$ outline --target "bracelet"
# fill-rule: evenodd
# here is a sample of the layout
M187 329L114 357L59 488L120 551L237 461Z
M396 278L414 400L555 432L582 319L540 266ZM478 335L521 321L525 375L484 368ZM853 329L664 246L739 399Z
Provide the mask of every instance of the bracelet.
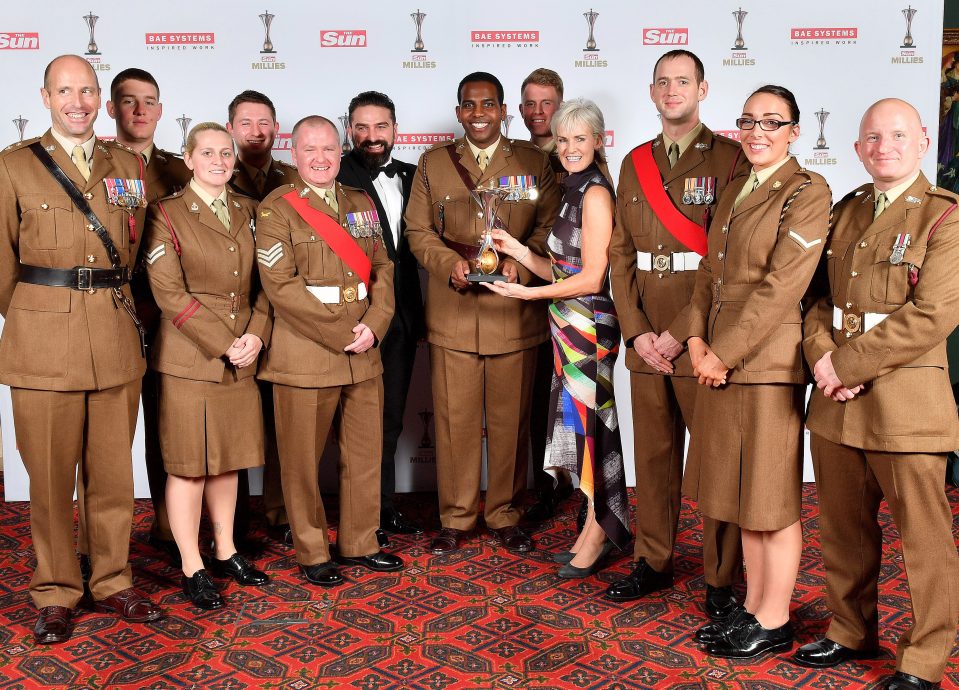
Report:
M522 264L522 263L529 255L531 250L527 245L526 249L526 253L520 258L516 259L518 263Z

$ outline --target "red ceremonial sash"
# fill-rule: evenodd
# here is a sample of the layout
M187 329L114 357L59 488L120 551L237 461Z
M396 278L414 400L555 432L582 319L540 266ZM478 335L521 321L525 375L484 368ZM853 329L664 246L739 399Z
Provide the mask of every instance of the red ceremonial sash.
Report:
M307 199L299 196L299 192L295 190L284 194L282 198L286 200L306 223L322 237L338 257L343 261L359 276L369 289L372 264L365 252L356 242L352 236L336 221L326 214L311 207Z
M687 248L703 257L708 252L706 229L688 218L677 209L664 187L662 178L653 156L651 143L647 142L633 150L631 158L641 188L654 213L669 233Z

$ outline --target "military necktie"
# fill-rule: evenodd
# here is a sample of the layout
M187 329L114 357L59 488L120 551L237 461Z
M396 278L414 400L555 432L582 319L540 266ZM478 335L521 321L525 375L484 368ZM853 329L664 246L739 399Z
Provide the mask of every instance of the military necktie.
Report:
M749 176L745 184L737 196L734 202L734 211L759 185L759 181L755 171L751 171Z
M217 217L227 230L230 228L230 219L229 212L224 201L218 197L211 204L212 209Z
M679 158L679 149L678 144L672 143L668 149L668 157L670 168L674 168Z
M338 213L338 204L335 192L333 187L329 189L323 190L323 195L326 202L332 209L333 211Z
M480 151L477 157L477 162L481 170L485 171L485 170L488 165L489 161L489 157L486 151Z
M71 157L81 175L83 176L84 180L89 180L90 174L90 170L83 147L79 145L77 145L73 148Z
M874 212L874 220L878 218L881 214L889 205L889 201L887 197L884 192L880 192L877 196L875 203Z

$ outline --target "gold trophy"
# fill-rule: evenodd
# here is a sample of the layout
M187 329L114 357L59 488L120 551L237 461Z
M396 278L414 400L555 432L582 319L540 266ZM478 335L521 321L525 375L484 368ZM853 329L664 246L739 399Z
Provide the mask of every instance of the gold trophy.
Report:
M474 190L482 202L483 210L482 215L485 222L485 229L479 241L479 248L475 259L471 262L474 270L467 274L466 279L472 283L506 281L506 277L497 271L500 264L500 259L493 242L492 231L496 226L498 208L508 194L509 190L491 186L478 188Z

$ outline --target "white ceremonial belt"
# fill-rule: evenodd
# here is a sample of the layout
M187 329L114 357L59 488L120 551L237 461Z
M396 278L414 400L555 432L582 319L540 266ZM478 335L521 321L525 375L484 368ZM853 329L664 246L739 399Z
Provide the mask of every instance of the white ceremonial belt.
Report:
M671 272L694 271L698 269L702 257L697 252L680 252L655 255L649 252L636 251L638 269L646 271Z
M365 283L361 282L355 287L350 286L345 288L337 286L307 286L307 290L317 299L324 304L340 304L344 302L350 303L367 298L367 289Z
M834 307L833 314L833 327L837 330L842 330L846 332L847 337L854 333L860 332L864 333L870 330L886 319L890 315L881 313L873 313L845 312L838 307Z

